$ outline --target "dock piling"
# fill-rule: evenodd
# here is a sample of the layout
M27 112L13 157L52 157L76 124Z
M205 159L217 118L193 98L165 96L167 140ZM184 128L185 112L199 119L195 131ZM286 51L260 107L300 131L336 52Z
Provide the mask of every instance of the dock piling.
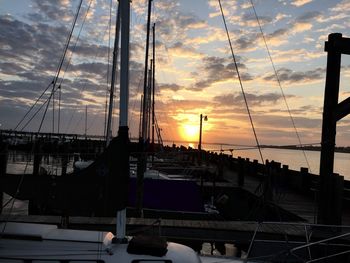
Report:
M40 164L42 159L42 152L41 141L40 139L36 139L34 143L34 156L33 171L33 175L38 175L39 173Z
M3 198L2 183L2 179L3 177L6 173L7 162L8 152L8 145L4 142L1 139L0 141L0 214L2 213L3 203Z

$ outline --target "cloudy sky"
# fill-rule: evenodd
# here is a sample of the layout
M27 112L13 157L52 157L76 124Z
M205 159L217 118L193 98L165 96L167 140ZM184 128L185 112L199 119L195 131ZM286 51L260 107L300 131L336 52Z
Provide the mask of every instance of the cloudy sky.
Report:
M199 114L208 115L208 121L203 124L203 141L208 142L255 145L255 142L231 55L219 8L218 1L153 0L152 23L156 23L156 112L163 139L172 140L196 141L198 137ZM340 32L345 37L350 37L350 1L344 0L253 0L268 47L302 143L320 143L326 62L324 44L329 33ZM35 101L50 84L55 76L79 1L59 0L0 0L0 123L2 129L14 129ZM104 134L106 92L108 88L109 67L113 35L114 27L110 28L110 0L84 0L64 63L57 82L61 84L61 116L60 131L70 133L84 133L86 105L88 109L87 133L92 134ZM277 82L250 0L222 0L222 4L255 128L261 144L299 144L284 100ZM131 19L130 110L130 130L132 138L138 136L140 100L143 81L143 71L145 42L146 2L142 0L133 0ZM37 105L17 129L37 131L46 106L38 111L43 99ZM342 73L340 101L350 96L350 59L344 56L342 63ZM350 145L350 118L345 118L338 124L337 145ZM41 131L52 131L52 105L50 105ZM55 96L55 132L58 128L57 119L58 92ZM111 21L115 23L116 4L113 0ZM118 107L115 108L114 134L118 123ZM37 115L32 121L27 122L37 110ZM118 106L118 86L115 104ZM50 92L46 92L42 98L46 99Z

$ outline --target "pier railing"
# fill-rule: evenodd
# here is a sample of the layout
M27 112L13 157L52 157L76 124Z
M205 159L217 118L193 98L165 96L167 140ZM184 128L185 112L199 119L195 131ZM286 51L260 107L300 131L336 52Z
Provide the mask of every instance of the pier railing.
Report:
M278 162L266 160L266 164L262 164L255 160L251 160L248 158L235 157L223 153L200 151L202 165L212 166L216 166L217 174L217 178L222 178L227 171L236 174L236 183L238 187L246 187L246 179L253 178L260 182L259 187L253 191L259 195L263 195L267 201L274 201L278 195L282 195L286 190L293 191L301 195L305 196L315 204L315 217L317 213L317 204L319 197L319 185L320 179L319 175L310 173L308 169L303 167L298 171L289 169L288 165L283 165ZM337 217L341 219L342 210L350 208L350 181L344 180L343 176L334 173L331 187L334 189L334 206L338 214ZM165 150L172 151L177 151L182 153L183 159L195 163L198 157L198 150L182 147L169 147ZM317 222L316 218L312 221ZM340 220L337 224L341 224Z

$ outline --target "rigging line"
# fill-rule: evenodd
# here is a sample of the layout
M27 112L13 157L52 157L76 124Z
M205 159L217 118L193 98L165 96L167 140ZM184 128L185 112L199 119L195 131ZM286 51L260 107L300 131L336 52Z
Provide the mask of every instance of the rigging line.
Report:
M58 113L58 135L60 132L60 127L61 111L61 83L58 87L59 91L59 98Z
M36 116L47 102L49 101L49 97L50 98L52 93L50 93L50 95L37 110L32 116L21 129L20 131L23 131Z
M87 9L83 20L77 36L75 43L73 47L72 52L65 66L64 72L59 85L59 104L61 100L60 96L61 96L61 87L63 82L65 78L65 75L68 69L71 64L71 61L78 42L79 41L82 30L86 21L87 16L90 10L91 4L92 4L92 0L90 0L89 4ZM59 106L59 113L58 128L58 132L59 134L60 120L60 103Z
M36 105L38 102L46 92L53 83L55 81L52 81L45 89L42 93L37 99L35 102L30 108L27 112L22 118L19 123L18 123L14 129L14 130L18 130L17 129L21 124L30 112ZM23 129L22 127L21 132Z
M105 99L105 109L104 116L105 114L104 125L104 137L106 137L107 133L106 134L107 124L107 114L108 102L109 84L109 80L110 62L110 52L111 46L110 48L111 34L112 16L112 0L110 0L109 20L108 29L108 44L107 63L107 73L106 86L107 84Z
M44 119L45 119L46 115L50 102L51 98L53 95L55 91L54 90L54 85L51 93L48 99L42 106L47 102L47 104L43 115L41 120L39 128L37 133L40 133Z
M80 0L80 2L78 6L78 8L73 21L72 24L69 36L67 38L64 50L60 60L60 63L58 67L56 72L56 76L54 80L54 86L56 85L61 69L65 58L73 32L76 24L77 19L79 15L83 0Z
M87 16L90 10L92 2L92 0L90 0L89 4L84 17L80 28L76 39L73 47L72 50L71 54L67 63L65 66L64 72L59 85L62 85L64 78L69 66L70 66L74 51L75 51L77 44L80 39L80 37L81 33L86 21Z
M79 106L77 104L72 114L71 115L70 119L67 125L66 126L65 132L66 134L71 125L72 120ZM85 84L81 89L79 94L79 98L81 101L83 93L83 92L86 88L87 83L85 83ZM97 60L96 59L99 54L98 52L97 52L94 57L93 60ZM108 29L108 24L107 26L104 32L106 32ZM96 42L99 43L103 43L100 41ZM103 33L102 35L104 35Z
M29 164L29 160L28 158L25 166L24 171L20 178L20 180L17 186L16 191L14 195L11 200L12 200L12 203L8 214L6 219L5 220L3 228L1 231L0 235L0 239L2 238L6 228L7 224L9 221L10 216L12 213L14 206L16 200L23 182L25 175ZM34 153L35 146L33 143L31 150L31 155L35 154ZM7 202L6 205L8 204Z
M240 85L241 90L245 103L248 114L253 132L254 133L255 141L256 141L259 152L260 157L263 164L265 163L264 160L260 146L252 118L247 100L243 86L238 67L235 55L233 51L233 49L229 33L227 26L225 17L221 3L221 0L218 0L222 16L226 32L232 56Z
M137 90L136 94L141 94L141 82L143 79L143 77L141 73L139 79L139 80L137 88ZM131 108L131 112L136 112L136 105L138 102L138 101L136 98L133 102L133 104ZM129 124L128 122L129 128L133 122L133 120L135 116L135 114L132 114L129 120Z
M311 173L311 171L308 159L304 150L302 147L302 144L300 136L295 124L294 119L291 112L284 92L275 65L273 61L272 56L265 37L261 24L254 5L253 0L249 0L251 4L255 16L265 45L271 64L275 74L278 85L281 91L282 96L286 105L290 118L298 140L300 146L301 146L303 154L309 170Z
M83 0L80 0L80 2L75 16L73 21L70 33L66 41L66 42L63 54L62 54L60 62L55 76L51 94L49 98L49 102L46 108L39 127L38 132L40 132L42 125L43 122L46 116L47 110L50 103L51 98L54 96L56 84L66 55L69 45L71 39L76 23L78 16L79 15L82 3ZM54 117L54 107L53 109L53 119ZM54 101L53 103L53 108L54 106Z

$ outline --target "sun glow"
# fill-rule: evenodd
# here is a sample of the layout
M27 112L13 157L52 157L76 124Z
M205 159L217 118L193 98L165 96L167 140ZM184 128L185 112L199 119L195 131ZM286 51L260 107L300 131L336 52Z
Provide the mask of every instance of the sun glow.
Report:
M184 124L181 127L180 133L182 138L187 141L195 141L198 139L199 133L199 129L198 125Z

